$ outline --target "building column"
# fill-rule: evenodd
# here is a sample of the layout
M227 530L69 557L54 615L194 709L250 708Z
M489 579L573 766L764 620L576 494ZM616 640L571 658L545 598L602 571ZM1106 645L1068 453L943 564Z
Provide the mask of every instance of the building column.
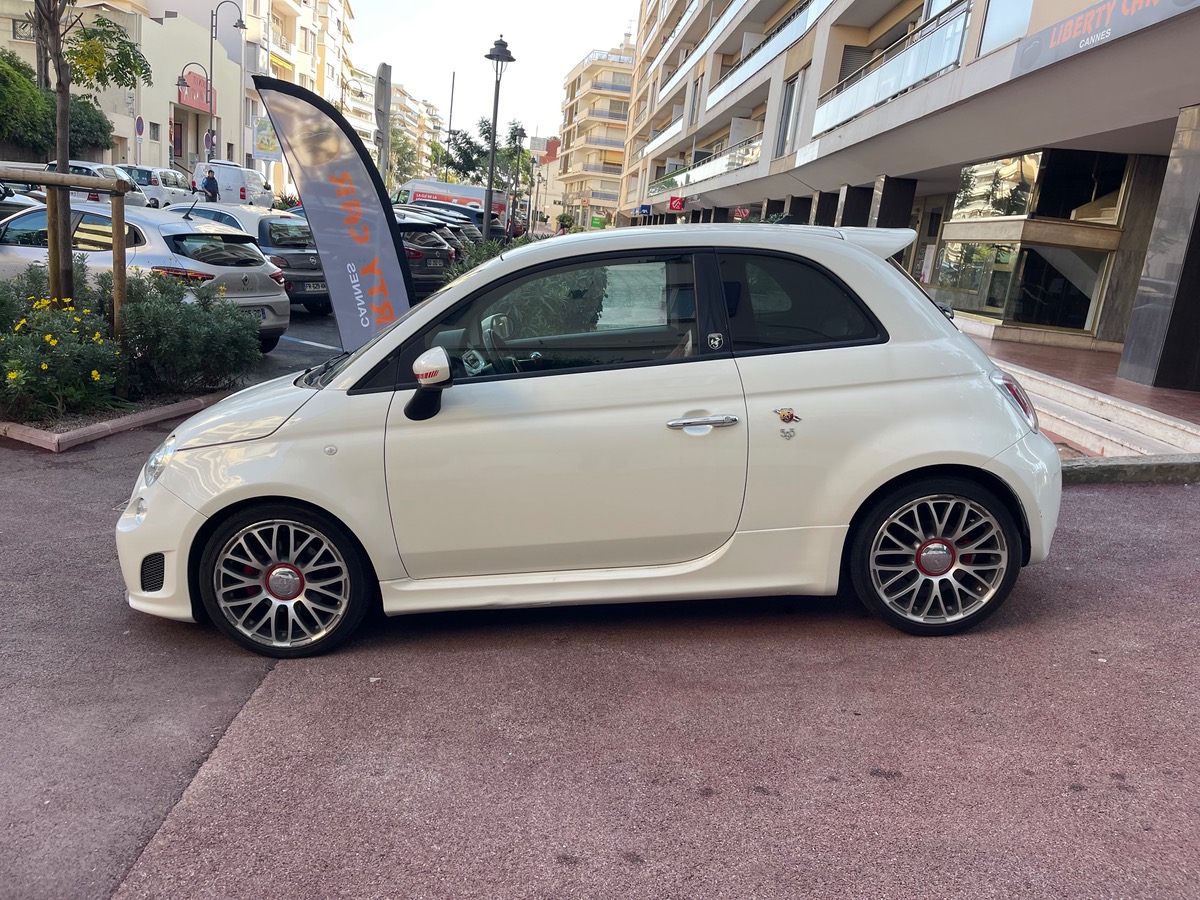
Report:
M1200 105L1180 110L1173 144L1118 370L1118 377L1156 387L1200 391L1200 355L1196 350L1200 326L1200 239L1196 229L1200 190Z
M867 223L870 227L893 228L910 227L917 183L916 179L904 179L881 175L876 180L872 194L871 204Z
M844 185L840 189L834 223L837 227L867 226L872 200L872 190L867 188Z
M804 224L810 221L812 213L812 198L809 196L798 197L794 196L787 200L785 208L785 214L789 216L791 224Z
M808 224L822 226L831 226L835 224L840 196L838 193L824 192L815 192L811 201L811 213Z

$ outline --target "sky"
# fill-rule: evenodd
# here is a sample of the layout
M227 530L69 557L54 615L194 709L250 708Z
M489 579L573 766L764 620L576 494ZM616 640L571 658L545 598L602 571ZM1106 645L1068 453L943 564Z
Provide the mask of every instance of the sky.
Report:
M503 134L509 121L519 120L529 136L549 137L560 133L564 80L571 69L593 50L609 50L620 45L626 30L635 38L639 3L635 0L593 0L587 3L514 4L496 0L420 0L351 0L354 13L350 57L356 66L372 75L381 61L392 65L392 84L402 84L411 94L438 107L445 123L450 116L451 82L454 74L453 121L448 124L456 130L465 129L478 139L476 124L480 118L491 119L495 79L491 62L484 57L502 34L516 60L505 69L499 92L498 133Z

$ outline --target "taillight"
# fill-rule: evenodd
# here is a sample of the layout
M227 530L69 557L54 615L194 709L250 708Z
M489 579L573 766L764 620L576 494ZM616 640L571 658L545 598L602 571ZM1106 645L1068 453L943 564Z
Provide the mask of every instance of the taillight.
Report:
M240 199L244 201L247 197L246 190L243 185L239 190L239 195Z
M211 280L216 276L212 274L197 271L174 267L164 266L154 266L150 270L168 277L181 279L191 282L203 282Z
M452 246L449 250L449 259L452 263L455 259L455 250Z
M96 192L90 192L87 196L87 201L99 202L99 194Z
M272 255L267 258L272 264L281 268L285 268L287 264L286 260L276 255Z
M420 259L424 258L424 254L422 251L408 247L405 247L407 259Z
M1037 413L1031 400L1023 388L1014 377L1003 371L997 370L992 373L991 380L1018 410L1034 432L1038 432L1039 426Z
M282 271L276 269L270 273L271 279L281 286L285 284L285 279Z
M157 176L152 175L150 178L150 184L154 186L159 186L159 180Z

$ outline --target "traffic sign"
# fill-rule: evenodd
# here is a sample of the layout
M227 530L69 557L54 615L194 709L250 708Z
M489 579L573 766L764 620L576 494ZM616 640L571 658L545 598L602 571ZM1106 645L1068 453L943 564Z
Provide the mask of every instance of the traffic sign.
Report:
M139 115L136 118L135 127L136 133L139 138L143 135L144 131L144 122L143 117Z
M581 206L585 207L589 206L590 200L589 202L589 198L582 198L580 202L581 202Z

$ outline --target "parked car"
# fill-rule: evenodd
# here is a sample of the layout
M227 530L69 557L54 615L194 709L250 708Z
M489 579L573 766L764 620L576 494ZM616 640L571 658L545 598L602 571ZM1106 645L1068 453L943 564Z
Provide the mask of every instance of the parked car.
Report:
M207 170L211 168L218 182L219 190L219 203L245 204L270 208L274 203L274 195L261 173L242 167L235 163L223 160L211 160L197 165L192 174L191 187L203 198L200 186L207 174Z
M408 264L413 283L414 293L413 302L420 302L438 290L445 284L447 271L454 263L456 252L438 233L445 226L435 220L393 209L401 233Z
M185 622L208 616L231 640L265 655L294 658L330 649L349 637L377 603L389 616L431 610L795 594L829 596L845 585L887 623L915 634L948 635L978 624L1002 606L1024 565L1046 559L1057 522L1061 490L1060 459L1023 390L885 260L915 239L911 230L709 224L609 230L532 243L485 262L402 316L374 340L302 374L246 389L180 424L146 462L115 531L130 606Z
M439 223L445 227L437 233L455 249L456 255L464 254L467 247L476 242L465 229L470 228L472 232L479 233L465 217L460 218L442 214L440 211L427 207L407 205L397 205L392 208L409 214L416 215Z
M457 205L457 204L431 200L415 200L412 204L438 210L445 210L467 216L470 220L482 233L483 213L481 209ZM491 216L491 231L492 239L504 238L504 223L494 212Z
M194 199L188 178L181 173L168 168L145 166L122 167L130 174L146 196L149 206L153 208L165 208L173 204L190 202Z
M126 209L126 267L158 272L197 284L208 284L223 290L225 297L260 319L259 336L263 353L274 349L289 323L290 311L281 270L267 260L249 235L221 224L201 220L185 221L169 212L150 209ZM31 265L47 266L48 257L47 213L44 206L15 215L0 223L0 279L12 278ZM86 257L90 273L113 270L113 232L110 205L85 202L72 204L72 250Z
M19 212L44 206L43 202L16 192L6 185L0 185L0 221Z
M302 304L310 314L327 315L331 310L328 288L309 224L303 217L279 210L241 204L196 204L174 207L172 211L188 217L213 220L252 235L267 258L283 271L285 289L291 302Z
M454 250L455 258L465 252L466 246L461 231L456 229L453 225L435 214L423 210L419 207L411 207L397 206L392 208L398 219L402 217L408 220L422 220L434 226L435 233L449 246Z
M119 178L128 182L130 187L124 198L126 207L144 207L148 205L148 200L130 173L114 165L84 161L70 160L69 165L69 174L105 178ZM72 190L71 195L72 203L86 201L97 202L111 204L111 194L104 192ZM49 162L43 171L57 172L57 162Z

